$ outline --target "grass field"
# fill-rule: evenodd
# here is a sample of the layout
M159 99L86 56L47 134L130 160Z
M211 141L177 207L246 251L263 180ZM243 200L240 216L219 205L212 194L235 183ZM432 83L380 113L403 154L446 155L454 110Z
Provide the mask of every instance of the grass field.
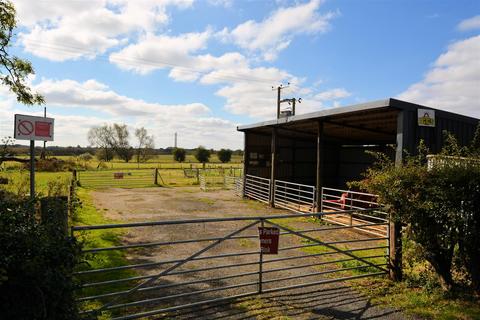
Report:
M54 195L67 195L68 189L68 185L72 176L72 172L36 172L35 178L36 192L41 196ZM0 189L4 189L10 192L12 192L18 195L23 196L29 193L29 171L25 170L11 170L4 172L0 172L0 177L8 178L9 183L4 185L0 185Z
M100 162L95 158L89 161L82 161L79 157L69 156L57 156L53 158L69 161L73 161L77 163L79 167L87 167L91 169L135 169L158 168L201 168L204 166L196 160L193 155L187 155L185 162L181 163L174 161L172 155L157 155L145 162L138 163L133 160L127 163L125 161L117 159L107 162ZM228 168L232 167L237 168L242 167L242 156L236 155L232 155L231 161L227 163L221 163L215 155L210 156L210 162L205 165L206 168ZM21 168L22 164L15 162L4 162L0 168L4 170L13 170ZM22 158L29 158L25 155L18 157Z
M105 188L112 187L133 188L152 187L156 186L154 182L155 169L132 169L118 168L113 169L78 171L77 176L81 186L87 188ZM54 195L67 195L68 191L68 185L73 176L72 172L36 172L36 192L41 196ZM162 186L169 187L198 185L197 171L188 169L171 169L159 168L157 178L157 186ZM7 178L9 183L5 185L0 185L0 189L4 189L21 196L26 196L29 192L29 171L25 170L11 170L0 171L0 178ZM241 176L241 169L237 167L221 167L219 166L205 171L199 169L199 175L206 175L209 182L213 180L223 182L223 175L228 175ZM123 173L122 179L115 179L115 173Z
M84 186L89 188L122 187L129 188L154 186L154 169L158 169L158 185L165 186L182 186L197 185L199 182L196 176L196 169L202 170L203 165L197 162L191 154L187 156L186 162L180 163L173 161L172 155L159 155L145 163L127 162L116 159L107 163L94 160L86 162L81 160L77 157L61 156L56 158L68 161L73 161L77 169L80 182L85 182ZM5 189L19 195L25 195L29 193L29 172L22 164L15 162L4 162L0 168L0 178L8 178L9 182L7 185L0 185L0 189ZM36 191L42 195L50 195L56 190L56 195L61 188L61 194L66 194L68 183L72 177L72 172L40 172L36 172ZM241 156L232 156L232 162L221 164L215 156L211 156L212 162L205 164L206 175L219 176L225 174L239 176L243 165L241 161ZM114 180L114 172L124 172L124 177L120 180Z

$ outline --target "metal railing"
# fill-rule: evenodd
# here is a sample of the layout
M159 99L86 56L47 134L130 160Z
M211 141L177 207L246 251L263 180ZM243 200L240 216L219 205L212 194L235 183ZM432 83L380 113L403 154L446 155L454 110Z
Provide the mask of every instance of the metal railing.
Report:
M235 179L235 184L234 189L236 197L237 196L243 196L243 187L244 181L243 177L237 177L236 181Z
M251 175L247 174L245 180L245 190L244 195L262 202L268 203L270 201L271 185L270 179Z
M243 177L238 177L226 175L221 175L211 176L201 173L199 176L199 180L200 190L205 191L222 189L231 190L236 190L238 181L243 181Z
M88 226L72 226L72 235L82 237L91 232L122 230L125 240L145 232L160 237L151 241L134 243L125 241L118 245L109 247L90 247L82 251L90 256L106 254L121 251L130 257L123 264L100 268L85 268L76 272L75 276L82 282L82 288L78 295L78 302L91 306L100 305L100 307L81 311L82 316L95 317L108 310L114 319L135 319L154 315L173 316L177 311L203 305L256 294L316 285L385 274L387 263L389 236L359 238L358 234L348 232L353 226L327 226L312 223L302 229L289 227L281 220L295 218L304 219L304 214L287 215L179 220ZM280 243L278 255L265 255L259 248L257 227L270 226L280 229ZM375 225L388 226L388 222L356 225L357 229ZM311 213L311 217L324 218L333 213ZM338 237L331 239L334 232L338 232ZM127 276L120 271L132 271Z
M329 211L338 212L338 214L325 217L324 220L339 225L349 226L362 225L366 223L377 222L384 222L388 221L388 214L382 211L382 207L378 202L378 196L374 194L354 191L323 187L321 194L321 211ZM382 226L370 226L372 227L362 229L362 231L375 235L384 235L388 231L386 227ZM361 211L366 209L372 209L367 213Z
M298 213L315 212L316 188L313 186L285 181L275 180L274 183L274 203L276 207L281 207Z

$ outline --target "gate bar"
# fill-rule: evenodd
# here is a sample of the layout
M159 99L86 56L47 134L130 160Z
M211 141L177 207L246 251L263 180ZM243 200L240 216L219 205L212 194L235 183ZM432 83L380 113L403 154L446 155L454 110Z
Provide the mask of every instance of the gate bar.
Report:
M263 219L281 219L299 217L299 214L283 214L285 215L253 216L232 217L222 218L210 218L198 219L176 220L169 220L146 222L133 223L115 224L92 225L76 226L71 227L72 231L92 230L103 229L125 228L130 227L140 227L160 225L174 225L178 224L201 223L235 221L239 221L258 220L256 223ZM320 217L330 215L335 215L345 213L347 213L378 211L378 208L370 208L372 209L352 210L346 210L331 212L323 212L309 213L303 216Z
M171 271L179 267L205 252L221 243L224 240L237 234L259 223L255 221L227 235L222 239L217 241L198 251L182 261L170 267L158 274L154 275L148 280L142 283L137 285L129 290L122 296L116 297L109 302L106 303L101 307L93 311L97 314L113 304L122 298L128 297L139 289L143 287L152 283L159 278L167 274Z
M325 246L329 248L356 259L361 261L373 267L376 267L374 264L350 253L335 247L327 243L321 241L315 238L299 233L298 232L288 228L272 222L268 220L266 220L268 223L297 235L298 236L317 243ZM377 267L378 268L383 271L388 272L386 269L381 268ZM387 239L389 238L385 238L385 240Z
M252 292L248 293L240 294L227 297L219 298L197 302L192 303L179 306L171 307L144 312L131 315L123 316L110 319L112 320L127 320L136 319L149 316L186 309L212 303L216 303L234 300L237 299L252 296L257 294L257 292ZM384 275L386 272L378 272L376 273L372 273L361 275L331 279L323 280L315 282L308 283L290 286L288 286L264 290L263 293L266 293L282 291L288 289L293 289L313 286L315 285L326 284L336 282L356 279L363 278L371 276L380 275Z

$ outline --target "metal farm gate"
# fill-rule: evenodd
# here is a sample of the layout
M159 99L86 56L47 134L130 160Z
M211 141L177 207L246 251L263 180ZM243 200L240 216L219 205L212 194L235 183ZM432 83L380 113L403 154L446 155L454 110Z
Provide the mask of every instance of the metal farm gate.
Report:
M255 199L262 202L268 203L270 200L271 188L271 184L270 179L247 174L245 177L245 181L244 192L245 196Z
M82 307L82 317L95 318L105 313L113 319L137 319L151 316L173 318L181 313L188 314L200 306L207 305L217 306L219 302L258 294L325 284L378 275L386 274L389 251L388 221L380 222L368 222L351 226L331 226L318 223L308 223L304 214L276 215L275 216L216 218L86 226L73 226L71 232L76 238L89 239L90 233L105 233L106 238L118 233L122 240L115 246L103 247L86 241L88 247L83 251L90 263L80 267L74 276L83 284L78 294L78 300ZM279 235L278 255L266 254L260 248L259 227L277 228ZM373 226L384 226L387 232L374 236L353 230L360 230ZM331 213L310 213L308 217L327 218ZM303 228L289 226L294 219L300 219ZM363 215L375 214L375 209L361 209ZM115 265L97 266L114 259L118 260ZM118 258L119 254L123 256L123 260Z
M316 212L315 208L316 194L316 188L313 186L301 184L278 180L275 180L274 185L274 204L279 207L296 212Z
M158 183L158 169L139 169L127 170L119 169L117 170L109 170L87 171L77 171L77 179L82 187L91 188L102 188L117 187L121 188L128 187L142 187L153 186Z

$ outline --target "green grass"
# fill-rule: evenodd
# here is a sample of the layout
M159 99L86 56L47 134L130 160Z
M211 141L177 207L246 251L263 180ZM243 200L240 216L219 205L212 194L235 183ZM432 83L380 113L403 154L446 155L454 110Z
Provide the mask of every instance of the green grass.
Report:
M358 280L354 282L355 288L371 298L373 304L387 305L401 309L404 313L414 316L419 316L426 319L451 320L467 320L480 319L480 299L469 296L465 296L452 297L447 295L438 288L432 290L428 290L424 288L412 287L408 286L405 281L396 283L386 279L374 278Z
M62 184L64 185L64 189L62 193L66 196L68 189L68 184L72 176L71 172L37 172L35 175L35 181L36 193L43 195L48 195L50 189L49 184L53 183ZM12 171L6 171L4 172L0 171L0 177L5 177L9 179L9 183L5 185L0 185L1 188L19 195L24 195L29 193L29 171L23 170L16 170Z
M256 297L252 298L248 298L233 304L238 308L243 309L246 314L250 317L253 317L258 320L290 320L293 318L283 315L283 311L278 310L278 306L274 305L269 301L260 297ZM285 306L285 308L294 309L294 307Z
M197 200L201 202L211 206L215 204L216 200L209 198L197 198Z
M99 230L80 232L75 234L84 244L84 249L115 246L121 244L121 237L124 232L120 229L106 229L104 230ZM108 268L129 264L123 251L117 250L113 250L92 254L86 255L84 263L78 266L77 271L82 271L103 268ZM107 219L94 207L89 191L78 187L77 192L78 196L82 203L82 207L77 212L74 225L96 225L116 222L115 221ZM83 281L90 283L131 277L137 274L131 270L119 270L119 271L81 276L78 277ZM83 289L80 296L87 296L125 290L131 288L131 283L121 283ZM88 310L100 306L103 301L95 300L80 305L81 310ZM104 319L108 319L110 315L109 311L103 314Z
M362 258L374 256L381 256L383 257L370 258L364 259L367 261L374 264L382 264L386 263L385 254L386 254L385 249L368 249L366 250L357 251L349 253L349 254L355 257ZM320 221L316 218L307 216L305 217L280 219L274 222L279 225L295 231L297 228L291 224L298 222L308 222L317 223ZM370 266L368 267L343 271L332 273L330 277L351 276L379 272L378 268ZM332 265L339 269L354 268L365 266L367 264L359 260L351 260L347 261L343 261L326 265L318 268L324 271L327 265L330 270ZM335 250L324 245L318 244L318 245L301 248L302 251L310 255L334 252ZM337 253L333 254L328 254L322 257L322 261L330 261L350 259L351 256L342 253ZM302 244L308 245L311 244L317 244L317 242L304 238L299 237ZM334 245L332 246L340 250L344 250L355 249L347 245ZM308 235L311 237L320 241L326 241L320 237Z

